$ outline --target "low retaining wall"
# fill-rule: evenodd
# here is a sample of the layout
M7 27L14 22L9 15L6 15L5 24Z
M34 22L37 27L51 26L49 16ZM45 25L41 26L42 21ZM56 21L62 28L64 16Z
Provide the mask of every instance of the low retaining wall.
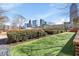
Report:
M78 30L75 37L73 41L73 43L75 46L75 55L78 56L79 56L79 30Z

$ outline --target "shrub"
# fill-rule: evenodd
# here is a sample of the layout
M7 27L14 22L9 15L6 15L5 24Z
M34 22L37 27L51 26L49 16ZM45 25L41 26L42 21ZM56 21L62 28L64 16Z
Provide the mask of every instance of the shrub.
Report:
M56 30L48 29L44 29L45 32L50 35L53 34L57 34L59 32Z
M8 43L19 42L20 41L24 41L28 39L38 38L46 35L46 32L44 30L40 29L33 29L29 30L25 30L21 31L23 30L19 31L15 30L17 31L9 31L8 30L7 35L9 39L8 38Z
M49 28L45 28L44 31L48 34L50 35L55 34L66 32L63 30L53 29Z

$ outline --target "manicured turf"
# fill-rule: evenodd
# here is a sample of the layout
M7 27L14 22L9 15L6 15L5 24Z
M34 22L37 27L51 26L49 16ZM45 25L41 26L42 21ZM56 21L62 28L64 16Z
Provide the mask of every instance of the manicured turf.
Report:
M73 37L75 33L70 32L66 32L64 33L58 34L45 37L37 39L38 40L33 40L33 41L26 43L28 42L21 44L20 44L15 47L11 48L11 55L20 56L27 56L25 55L30 56L55 56L62 55L60 56L65 55L74 55L74 50L73 41Z

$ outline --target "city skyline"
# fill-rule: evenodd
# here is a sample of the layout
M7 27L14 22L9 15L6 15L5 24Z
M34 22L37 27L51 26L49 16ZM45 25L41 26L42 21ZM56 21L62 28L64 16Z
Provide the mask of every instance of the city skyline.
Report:
M19 14L25 17L27 22L28 20L32 19L30 20L37 20L39 24L39 20L42 19L46 20L44 21L50 22L51 19L51 22L53 22L57 24L60 24L64 22L65 21L70 21L70 17L69 19L70 15L69 12L70 10L69 9L71 4L67 3L68 4L62 3L57 4L59 3L55 4L55 3L50 4L52 3L21 3L17 4L19 3L13 4L9 3L11 4L6 3L8 4L0 4L0 7L4 8L2 9L9 11L4 14L10 18L10 21L13 20L14 16L17 16L15 15Z

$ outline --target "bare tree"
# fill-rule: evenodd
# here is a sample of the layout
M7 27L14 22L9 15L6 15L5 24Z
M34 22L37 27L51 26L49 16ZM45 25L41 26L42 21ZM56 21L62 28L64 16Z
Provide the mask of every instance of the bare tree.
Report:
M9 21L8 20L8 17L3 14L6 12L8 11L6 11L0 7L0 29L4 29L5 22Z
M26 18L21 15L16 15L14 20L13 21L12 25L15 27L18 27L20 30L22 27L22 26L26 20L24 19Z
M47 24L51 26L51 25L55 25L55 22L48 22Z
M12 29L17 29L17 21L16 20L12 20L12 21L11 25Z

